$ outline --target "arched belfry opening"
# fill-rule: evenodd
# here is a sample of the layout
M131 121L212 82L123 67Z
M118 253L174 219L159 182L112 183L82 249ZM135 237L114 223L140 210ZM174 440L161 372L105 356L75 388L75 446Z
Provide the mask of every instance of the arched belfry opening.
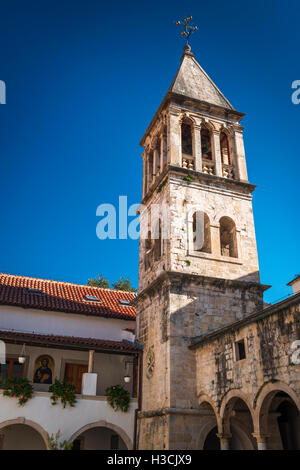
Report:
M182 164L183 168L194 169L194 162L193 139L193 132L192 121L186 118L184 118L181 124L181 140L182 160Z
M181 135L182 149L182 153L183 155L192 156L193 154L193 146L192 129L191 122L187 120L183 120L181 127Z
M222 163L226 165L230 165L232 164L230 150L228 135L224 132L221 132L220 135L220 145L221 153Z
M231 218L227 217L222 217L220 220L220 239L221 255L236 258L238 257L237 243L236 226L234 222Z
M211 242L210 221L208 215L202 211L198 211L193 214L193 247L194 251L204 252L207 253L211 253Z
M212 141L211 132L207 126L203 126L201 130L201 149L202 157L204 160L208 160L212 161L213 159L212 146Z

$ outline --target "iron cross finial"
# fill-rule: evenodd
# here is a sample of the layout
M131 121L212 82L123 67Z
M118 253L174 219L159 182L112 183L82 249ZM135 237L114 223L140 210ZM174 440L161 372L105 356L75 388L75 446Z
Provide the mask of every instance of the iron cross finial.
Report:
M198 30L198 28L199 27L190 25L190 21L192 20L192 16L190 14L190 16L186 18L182 21L179 20L174 23L177 25L183 26L183 31L179 34L181 34L181 36L186 38L186 44L188 44L188 40L190 36L193 32Z

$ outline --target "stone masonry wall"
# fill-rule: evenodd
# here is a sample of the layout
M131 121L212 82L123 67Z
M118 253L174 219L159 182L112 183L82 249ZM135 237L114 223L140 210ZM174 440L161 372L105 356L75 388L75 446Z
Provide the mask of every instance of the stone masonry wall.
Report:
M170 349L172 360L170 371L171 406L182 408L197 408L196 381L195 372L196 368L195 359L190 353L189 346L191 339L208 333L244 317L262 308L262 292L257 286L249 287L240 282L235 284L224 280L209 280L205 278L192 278L187 275L171 274L170 293Z
M146 234L151 227L151 224L157 222L159 216L152 206L157 206L158 208L169 207L169 184L167 176L161 181L165 184L160 190L159 186L155 188L151 199L146 202L140 214L141 234L139 244L139 290L142 291L164 271L170 269L170 260L169 256L170 250L170 242L168 238L162 236L161 245L161 256L157 260L152 256L151 265L145 270L146 242L144 234ZM166 232L169 228L170 222L164 215L161 208L162 220L162 224L166 224ZM152 244L153 246L156 240L152 240Z
M259 271L251 196L245 189L233 189L223 184L195 180L188 182L184 181L184 176L172 173L170 177L170 198L171 228L172 232L170 248L171 258L171 270L193 274L230 279L236 279L259 282ZM192 216L195 211L204 211L210 219L211 243L211 253L195 252L193 248L192 229ZM236 225L238 258L232 258L225 256L221 256L220 243L220 219L224 216L230 217Z
M143 411L155 410L170 406L170 384L169 380L170 366L170 345L168 340L169 336L169 290L168 283L164 281L142 297L137 306L137 311L139 327L138 339L143 345L143 384L142 407ZM149 372L149 361L152 368Z
M232 329L214 339L209 340L195 350L197 367L197 396L208 395L219 409L225 395L231 390L240 390L248 398L250 403L254 406L257 395L265 384L270 383L282 382L295 391L300 401L300 365L294 365L291 358L293 351L291 347L293 342L300 339L300 307L298 303L248 325ZM241 339L245 340L246 354L246 359L236 361L235 343Z

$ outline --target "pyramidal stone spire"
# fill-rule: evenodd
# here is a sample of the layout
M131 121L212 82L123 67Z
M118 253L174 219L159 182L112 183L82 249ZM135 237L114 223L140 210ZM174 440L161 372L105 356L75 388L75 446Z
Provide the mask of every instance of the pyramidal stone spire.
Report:
M195 59L193 54L189 45L184 45L184 53L181 60L181 64L171 85L169 91L183 96L202 101L225 108L232 110L234 110L234 108Z

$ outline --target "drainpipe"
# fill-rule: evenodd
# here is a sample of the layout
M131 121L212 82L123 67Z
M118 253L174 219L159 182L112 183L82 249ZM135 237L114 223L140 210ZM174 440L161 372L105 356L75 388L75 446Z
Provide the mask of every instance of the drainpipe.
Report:
M138 414L141 409L142 403L142 389L143 373L142 375L143 369L143 351L140 351L138 358L139 364L138 385L138 406L136 410L135 411L134 432L134 436L133 447L134 450L137 450L138 443L137 442L137 426Z

